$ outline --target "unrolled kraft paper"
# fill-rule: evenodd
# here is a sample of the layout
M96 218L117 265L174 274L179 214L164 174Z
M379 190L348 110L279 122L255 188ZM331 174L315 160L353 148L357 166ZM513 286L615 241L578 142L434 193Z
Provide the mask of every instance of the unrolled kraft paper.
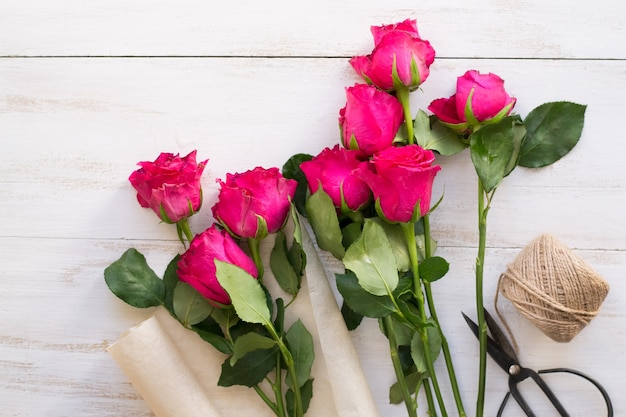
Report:
M119 340L109 347L108 351L157 417L224 417L253 415L257 417L269 417L275 415L252 388L239 386L227 387L217 386L222 364L226 357L194 333L186 329L163 308L158 308L152 316L127 332ZM307 254L307 267L301 290L296 300L288 309L288 316L300 318L314 337L315 357L312 373L314 379L313 396L307 415L315 417L378 417L378 412L356 352L321 264L310 239L306 233L302 233L304 248Z

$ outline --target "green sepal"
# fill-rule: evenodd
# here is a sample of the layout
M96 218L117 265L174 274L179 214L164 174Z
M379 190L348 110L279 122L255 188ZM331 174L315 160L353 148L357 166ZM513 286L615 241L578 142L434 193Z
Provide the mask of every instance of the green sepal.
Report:
M116 261L107 267L104 271L104 276L106 284L113 294L128 304L135 307L142 308L157 306L163 304L165 299L165 286L163 282L148 265L144 255L139 252L134 248L130 248Z

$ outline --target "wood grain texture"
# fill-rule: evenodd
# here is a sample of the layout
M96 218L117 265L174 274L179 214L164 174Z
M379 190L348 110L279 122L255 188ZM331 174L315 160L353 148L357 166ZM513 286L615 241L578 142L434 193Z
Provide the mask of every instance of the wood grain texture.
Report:
M601 0L594 2L523 0L508 1L488 0L473 1L397 0L391 5L385 2L349 0L306 0L295 2L280 0L225 2L210 2L199 0L124 1L68 0L52 2L44 0L8 0L0 3L0 56L18 55L39 56L59 55L104 56L115 55L182 56L348 56L369 52L372 45L368 27L374 24L391 23L410 17L418 20L422 36L431 41L441 57L551 58L626 58L626 45L623 41L625 22L621 0Z
M211 3L198 1L11 1L0 2L0 137L3 153L0 171L0 396L1 416L48 417L75 416L103 417L152 415L104 349L122 333L151 313L126 306L107 290L102 270L131 245L140 249L158 274L179 249L174 230L138 206L127 179L138 161L154 159L161 151L186 153L197 148L199 158L210 159L203 179L205 207L191 222L196 231L210 225L218 178L258 166L280 166L292 153L315 153L338 142L337 112L345 103L344 88L358 82L346 59L371 50L370 25L416 17L422 35L433 43L438 55L429 79L411 99L414 112L436 98L451 95L456 77L471 68L502 75L522 117L542 102L566 99L588 105L584 132L578 147L552 167L535 170L519 168L499 187L489 218L485 293L491 304L499 275L525 244L540 233L552 232L597 270L612 286L598 317L569 344L553 343L501 298L500 305L521 346L520 356L531 367L570 366L589 373L604 384L615 401L615 416L626 417L621 395L626 356L624 265L626 261L626 225L622 215L626 200L625 142L621 133L623 98L626 82L625 5L615 0L590 3L530 0L424 1L369 2L323 0L295 2L282 0ZM467 410L474 408L478 347L458 312L473 312L473 270L476 246L475 177L467 152L437 161L444 167L436 179L435 196L444 195L443 203L430 218L439 253L451 262L451 272L433 288L456 362ZM405 416L402 408L387 405L387 387L394 381L385 346L373 321L352 335L384 417ZM504 375L490 363L488 414L493 416L504 391ZM598 402L584 388L565 383L586 406L575 415L592 416Z

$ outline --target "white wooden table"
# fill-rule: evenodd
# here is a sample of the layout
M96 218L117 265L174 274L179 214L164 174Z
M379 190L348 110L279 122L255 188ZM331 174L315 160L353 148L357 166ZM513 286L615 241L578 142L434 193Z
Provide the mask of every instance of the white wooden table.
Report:
M515 110L522 115L545 101L570 100L588 105L585 129L579 145L556 165L539 171L517 170L499 188L489 220L485 294L490 304L494 298L497 278L523 246L540 233L552 232L597 270L612 286L598 317L569 344L553 343L504 300L500 304L521 345L520 356L531 367L570 366L588 373L603 383L613 398L616 416L626 416L622 395L626 358L626 285L623 277L626 264L624 93L626 86L626 6L619 0L588 2L526 0L424 1L268 1L210 2L198 0L79 0L3 0L0 4L0 139L3 153L0 174L0 416L56 417L67 416L148 416L153 415L105 350L121 333L151 314L125 305L108 292L102 270L131 245L141 250L159 273L179 248L173 228L158 224L155 215L139 208L127 180L137 161L154 159L161 151L186 153L196 148L200 159L210 158L204 177L205 211L192 220L197 231L211 224L209 208L215 203L216 179L257 166L280 166L294 152L315 153L338 142L337 115L345 101L344 88L359 81L348 64L348 58L372 50L369 26L415 18L422 36L431 41L438 55L430 77L412 101L414 110L425 108L432 99L451 95L456 77L471 68L502 75L510 93L519 99ZM435 192L445 191L444 201L431 219L440 254L451 262L451 273L435 286L439 309L455 358L467 410L473 415L477 374L477 343L464 324L459 311L473 312L473 267L476 254L475 178L467 153L442 161ZM405 416L403 407L387 405L387 387L394 381L384 346L372 322L353 335L382 416ZM490 363L487 415L493 415L504 392L505 376Z

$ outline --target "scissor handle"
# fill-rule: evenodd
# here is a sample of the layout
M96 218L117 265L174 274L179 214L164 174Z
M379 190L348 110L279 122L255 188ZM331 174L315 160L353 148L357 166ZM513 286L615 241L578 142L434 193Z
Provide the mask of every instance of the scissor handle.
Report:
M569 417L569 413L565 409L551 389L538 373L531 369L520 367L516 373L511 374L509 381L509 388L512 395L526 414L529 417L535 417L535 415L517 388L517 383L529 378L533 379L562 417Z
M592 383L601 394L604 400L607 407L607 417L613 417L613 408L611 400L607 392L601 384L592 378L585 374L581 372L574 369L566 368L554 368L552 369L547 369L538 371L539 374L550 373L570 373L574 375L578 376Z
M534 413L517 388L517 383L522 381L528 378L532 378L546 395L550 401L559 412L561 416L568 417L569 415L560 403L552 391L539 374L552 373L570 373L583 378L591 382L602 395L606 404L608 417L613 417L613 410L612 403L608 394L604 388L596 381L585 374L573 369L567 368L557 368L542 370L536 372L529 369L520 367L516 374L510 374L509 383L510 392L507 392L498 410L497 417L501 417L509 397L513 395L517 402L528 417L536 417Z

